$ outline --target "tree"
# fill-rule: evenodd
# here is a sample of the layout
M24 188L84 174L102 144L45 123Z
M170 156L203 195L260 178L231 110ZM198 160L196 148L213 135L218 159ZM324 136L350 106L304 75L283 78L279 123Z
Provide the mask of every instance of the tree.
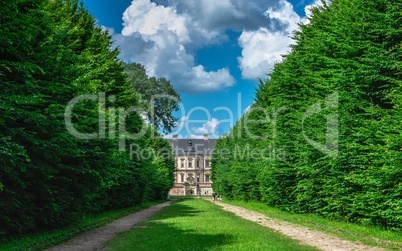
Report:
M138 95L127 81L124 66L118 58L118 50L111 48L112 43L110 35L95 24L95 20L78 0L19 0L15 1L1 1L0 18L2 25L0 32L0 85L2 89L0 99L0 236L65 226L90 213L97 213L105 210L131 206L145 201L158 200L167 195L167 188L173 184L173 161L171 156L161 157L154 155L144 158L130 158L129 152L119 151L119 140L124 136L128 144L136 144L140 149L172 152L166 140L158 138L165 143L153 144L155 132L145 124L138 113L132 112L124 119L117 119L115 106L126 109L139 104ZM99 132L92 139L80 139L69 133L65 121L67 115L76 129L85 133ZM65 112L69 102L80 95L89 95L97 97L97 101L87 101L76 104L68 116ZM135 133L145 128L146 134L141 138L131 138L125 135L117 135L116 129L123 123L127 132ZM101 115L109 126L107 136L100 133ZM152 173L161 176L148 183ZM152 188L160 188L156 193L149 193ZM100 101L102 95L108 98Z
M180 97L169 81L167 79L163 78L148 77L144 68L141 64L135 63L127 64L126 63L125 70L128 76L128 80L136 91L140 94L141 100L141 105L150 123L157 129L163 130L163 132L170 132L175 125L177 118L173 117L173 112L179 110Z
M260 190L261 200L268 204L290 211L321 214L326 217L367 224L378 225L395 230L401 230L402 201L401 197L402 185L400 181L402 155L400 151L401 135L401 88L402 84L401 65L402 18L401 13L402 3L388 0L375 1L361 0L334 0L327 6L315 8L309 24L303 25L294 34L295 44L291 46L291 52L275 67L267 80L258 89L255 104L251 107L272 111L286 107L274 120L272 116L268 127L249 127L251 134L263 136L259 138L244 137L236 124L227 137L219 140L213 159L213 169L214 187L229 197L237 199L248 199L249 191ZM223 162L219 153L222 146L235 151L234 139L241 148L248 144L256 147L273 146L274 151L284 151L284 158L263 159L248 159L240 161L233 158ZM243 124L254 117L245 116L240 120ZM247 176L241 168L252 165ZM247 177L254 177L257 169L256 182L251 183ZM235 180L238 176L246 179Z

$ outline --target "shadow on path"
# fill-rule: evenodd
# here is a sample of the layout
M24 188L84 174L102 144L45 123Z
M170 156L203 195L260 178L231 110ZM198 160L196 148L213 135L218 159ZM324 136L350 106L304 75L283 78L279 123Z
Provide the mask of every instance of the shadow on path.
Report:
M168 201L144 210L134 213L103 226L87 232L76 236L70 240L66 242L56 246L46 249L46 251L91 251L100 250L104 248L104 243L112 239L119 233L127 231L134 227L138 223L146 220L160 210L165 207L170 205L172 201Z
M163 210L147 221L137 225L133 230L120 234L117 239L113 240L109 243L113 248L114 251L126 250L145 251L157 250L164 251L188 251L215 250L220 246L229 245L235 242L235 236L229 233L217 233L214 231L209 232L205 227L205 222L201 228L200 224L196 224L201 220L208 222L212 220L206 216L205 211L198 208L179 203L184 200L179 200ZM175 222L187 221L184 228L180 223ZM219 225L211 223L211 227L219 228ZM108 250L106 247L104 250Z

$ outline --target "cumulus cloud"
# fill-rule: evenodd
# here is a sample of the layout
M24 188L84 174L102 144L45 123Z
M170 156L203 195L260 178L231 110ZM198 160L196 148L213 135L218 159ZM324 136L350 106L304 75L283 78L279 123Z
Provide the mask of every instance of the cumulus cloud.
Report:
M281 61L283 55L288 51L288 47L292 40L286 35L280 32L273 33L263 27L260 30L252 32L243 32L239 39L239 44L242 48L242 56L238 58L240 69L241 67L242 77L246 79L250 79L265 78L272 68L274 64Z
M203 65L197 65L194 56L197 50L207 45L218 44L229 38L225 35L225 30L233 30L242 32L237 42L243 51L238 58L239 67L242 73L243 78L250 79L264 78L270 71L275 63L281 60L281 55L286 54L292 41L289 37L292 31L297 28L297 23L306 21L306 18L300 16L293 10L293 6L286 0L267 1L263 0L162 0L134 0L123 14L123 29L121 34L114 34L115 40L121 51L121 57L126 61L140 63L144 65L148 75L168 78L178 91L192 93L217 91L229 88L235 84L235 80L228 68L223 68L212 71L207 70ZM309 13L311 7L307 7L305 13ZM320 1L316 0L316 4Z
M235 81L227 68L223 68L216 71L206 71L202 65L195 65L195 60L193 55L188 50L193 46L194 38L202 37L205 43L214 38L220 36L219 32L214 31L210 31L191 21L187 15L179 15L174 7L159 5L149 0L135 0L126 10L123 15L123 29L121 34L116 34L114 38L121 51L121 57L125 60L131 62L137 62L144 65L148 75L168 78L179 91L189 92L206 92L219 90L233 86Z
M175 1L170 1L176 6L179 13L186 13L193 17L195 21L200 23L204 27L211 29L228 29L226 28L234 29L238 31L249 30L255 30L261 27L269 26L272 21L266 18L263 13L270 7L275 6L276 1L256 0L222 0L218 1L212 0L187 0L183 1L177 0Z
M306 17L310 17L312 8L323 5L321 0L315 0L312 4L305 6L305 10L306 16L302 17L297 14L294 10L292 4L285 0L280 0L276 6L268 8L265 12L265 15L271 20L276 20L276 22L272 22L270 28L262 27L255 31L243 31L239 39L239 44L242 49L242 55L238 58L239 66L241 70L243 78L248 79L266 78L273 68L274 65L282 61L283 55L287 54L290 50L290 45L294 43L294 42L291 38L292 33L299 28L297 24L302 23L306 24L310 21ZM283 28L278 30L271 26L279 22Z
M241 69L243 78L250 79L265 78L267 74L271 71L274 65L282 60L282 55L289 53L289 46L293 41L290 37L293 31L298 28L297 24L301 22L302 18L293 10L293 6L288 1L281 0L275 8L270 8L265 11L265 15L271 19L284 24L285 29L279 30L264 28L260 28L256 31L244 31L239 38L239 44L242 49L242 56L238 58L239 66Z
M175 128L171 134L167 136L168 139L171 135L178 134L182 138L203 138L205 134L208 134L210 138L218 138L220 133L221 133L220 122L217 118L213 118L213 117L206 121L201 122L198 120L190 120L188 116L184 116L176 123Z
M217 136L218 127L220 123L218 119L214 118L213 118L209 121L208 121L205 123L200 127L192 127L191 131L193 135L201 135L201 136L206 134L214 136Z
M127 8L123 15L123 27L122 33L124 36L128 36L136 32L145 36L152 36L156 34L161 30L165 30L170 31L177 36L180 42L189 42L189 37L186 25L186 17L179 15L177 15L174 9L169 7L165 7L149 1L150 0L136 0Z
M328 4L326 5L330 4L330 1L328 0L324 0L324 2L321 0L315 0L312 4L308 5L306 5L304 9L305 9L306 16L304 20L304 23L308 23L310 21L306 18L308 18L312 16L312 9L315 7L323 6L325 4L323 3Z

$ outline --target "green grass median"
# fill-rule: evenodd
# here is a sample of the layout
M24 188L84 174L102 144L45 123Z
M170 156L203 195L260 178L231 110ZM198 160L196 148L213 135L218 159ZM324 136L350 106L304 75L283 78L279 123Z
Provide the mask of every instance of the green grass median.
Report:
M183 199L173 203L172 205L164 209L149 220L140 224L135 228L127 232L120 234L114 239L107 244L110 250L134 250L138 251L145 250L175 251L182 250L243 250L247 251L254 250L262 250L266 251L275 250L281 251L316 250L316 249L298 244L298 242L277 233L267 228L240 218L231 213L223 211L221 208L208 201L201 199Z

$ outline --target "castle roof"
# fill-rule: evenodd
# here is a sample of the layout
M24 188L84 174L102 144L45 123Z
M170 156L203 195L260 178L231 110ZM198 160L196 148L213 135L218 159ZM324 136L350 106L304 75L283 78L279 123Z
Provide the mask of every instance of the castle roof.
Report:
M176 156L194 156L192 157L201 156L210 156L216 144L217 140L218 139L208 139L208 137L204 137L204 139L177 139L177 137L173 137L175 138L168 140L171 145L173 149L175 157Z

